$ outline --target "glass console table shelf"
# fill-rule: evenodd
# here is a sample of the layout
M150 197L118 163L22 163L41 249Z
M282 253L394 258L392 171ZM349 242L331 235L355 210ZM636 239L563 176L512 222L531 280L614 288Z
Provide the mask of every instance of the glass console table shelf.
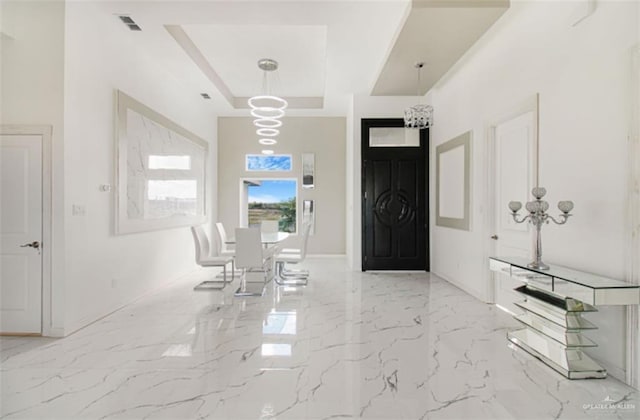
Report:
M524 283L515 289L525 299L514 304L524 312L514 317L524 328L507 333L508 340L536 357L569 379L606 378L606 370L584 353L583 349L598 346L595 342L583 336L581 331L597 329L595 325L582 317L584 313L597 311L597 305L629 305L640 304L640 286L559 266L552 266L547 270L532 269L526 266L529 262L526 258L512 257L490 257L490 269Z

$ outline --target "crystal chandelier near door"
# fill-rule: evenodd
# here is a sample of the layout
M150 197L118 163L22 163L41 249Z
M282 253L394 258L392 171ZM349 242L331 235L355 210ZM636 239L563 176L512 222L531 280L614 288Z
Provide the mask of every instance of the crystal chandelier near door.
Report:
M428 128L433 125L433 107L425 104L418 104L405 109L404 114L404 124L406 128L421 129ZM417 70L417 89L416 96L420 96L421 75L421 71L424 66L424 62L417 62L414 66Z

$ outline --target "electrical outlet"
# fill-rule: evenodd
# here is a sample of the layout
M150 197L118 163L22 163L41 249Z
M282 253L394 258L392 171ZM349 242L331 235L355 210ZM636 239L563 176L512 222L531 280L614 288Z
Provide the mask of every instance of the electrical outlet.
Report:
M86 213L86 208L84 205L74 204L72 206L72 215L75 216L84 216Z

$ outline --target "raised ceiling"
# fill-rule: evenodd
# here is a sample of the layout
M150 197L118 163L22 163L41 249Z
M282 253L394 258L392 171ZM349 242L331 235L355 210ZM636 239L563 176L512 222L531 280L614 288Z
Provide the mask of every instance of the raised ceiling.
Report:
M372 91L372 95L391 95L396 96L424 94L439 80L509 7L509 1L436 1L422 0L413 2L413 6L379 75ZM418 74L415 64L420 62L424 63L420 76L420 87L417 86Z
M286 97L290 103L288 115L346 115L352 94L391 95L416 95L416 73L413 65L417 60L426 62L421 95L438 80L499 17L508 7L508 1L488 0L364 0L342 1L331 0L247 1L240 0L178 1L151 1L103 1L100 6L110 15L130 15L143 30L129 34L132 45L152 57L196 94L207 92L212 97L211 103L219 115L246 115L246 97L262 92L262 71L256 66L260 58L272 58L281 63L278 71L268 76L273 93ZM129 30L120 24L118 30Z

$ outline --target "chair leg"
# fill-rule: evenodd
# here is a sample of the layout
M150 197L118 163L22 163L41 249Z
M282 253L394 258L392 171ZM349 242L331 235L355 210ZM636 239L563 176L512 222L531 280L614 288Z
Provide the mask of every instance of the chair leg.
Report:
M283 261L276 261L276 273L274 278L276 283L280 285L290 285L294 286L307 285L309 280L305 277L286 277L281 274L284 268L285 262Z
M237 297L261 296L264 294L266 283L266 281L262 283L262 286L259 292L250 291L247 289L246 270L243 270L243 274L240 279L240 286L236 291L234 295Z
M223 272L224 276L223 278L223 282L214 281L210 280L204 281L197 285L193 289L194 291L205 290L222 290L227 285L226 278L226 263L223 267Z
M308 270L296 269L287 269L286 263L282 262L282 266L280 270L280 275L281 277L292 278L308 278L309 276L309 272Z
M234 278L234 263L231 259L232 269L232 275L231 273L232 279L229 281L227 281L227 263L222 265L223 273L216 276L216 278L220 278L220 275L223 280L222 282L210 280L204 281L199 284L195 286L193 290L222 290L227 284L232 282Z
M296 269L286 269L286 265L284 269L283 267L282 273L281 273L283 277L305 277L303 278L309 277L309 272L308 270Z

